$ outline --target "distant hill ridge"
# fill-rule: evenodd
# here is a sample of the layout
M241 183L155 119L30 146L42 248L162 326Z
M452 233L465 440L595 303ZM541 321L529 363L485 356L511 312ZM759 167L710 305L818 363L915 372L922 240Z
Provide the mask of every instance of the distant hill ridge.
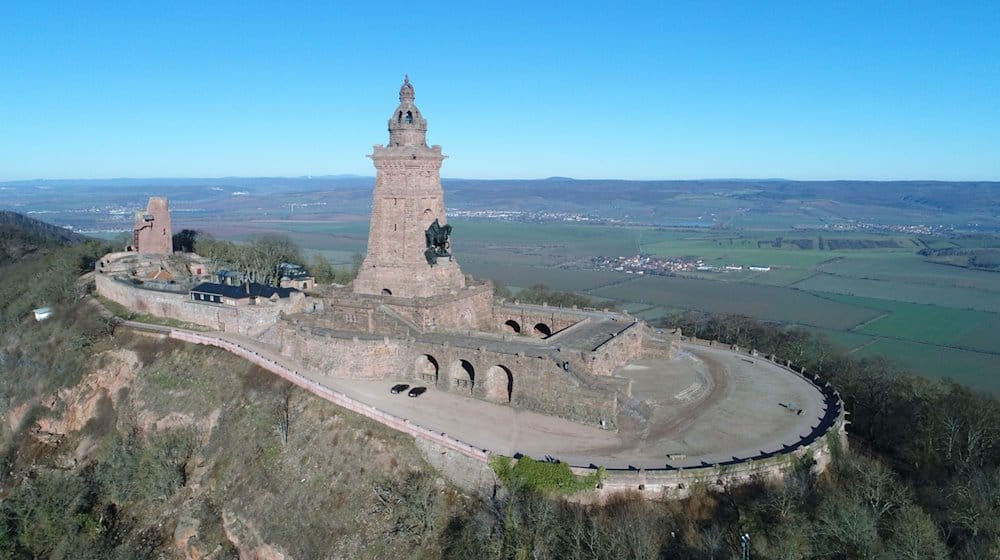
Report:
M0 265L18 261L28 256L36 254L45 254L58 247L82 243L88 238L70 230L10 211L0 211Z

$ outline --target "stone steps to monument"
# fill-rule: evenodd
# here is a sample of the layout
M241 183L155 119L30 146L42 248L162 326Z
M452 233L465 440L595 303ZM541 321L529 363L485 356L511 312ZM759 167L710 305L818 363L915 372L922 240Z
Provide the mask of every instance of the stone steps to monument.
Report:
M417 325L405 317L396 312L392 309L384 304L379 304L375 309L383 314L386 319L391 323L401 328L403 332L397 333L415 336L423 333L423 330Z

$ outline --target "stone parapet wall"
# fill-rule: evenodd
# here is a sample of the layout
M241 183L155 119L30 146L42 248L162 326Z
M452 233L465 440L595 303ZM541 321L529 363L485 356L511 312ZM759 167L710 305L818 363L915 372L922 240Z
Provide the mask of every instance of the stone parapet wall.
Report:
M597 490L602 499L617 492L638 491L652 498L682 498L688 495L693 484L703 484L717 488L746 483L755 477L780 479L795 467L796 460L809 457L813 460L812 470L817 473L825 471L832 461L835 447L847 448L848 414L839 393L826 381L802 368L773 356L766 358L791 374L802 378L822 393L824 400L824 413L810 433L797 442L751 457L735 458L731 461L697 468L674 468L609 471L604 482ZM573 473L580 475L592 474L595 470L587 466L572 466ZM709 340L686 339L690 342L706 346L729 346ZM730 351L751 356L759 356L755 350L746 351L730 346Z
M745 484L757 479L781 480L796 467L796 461L809 456L814 462L812 470L817 473L824 471L833 459L830 438L842 437L839 430L831 429L827 434L795 449L764 458L745 460L694 468L682 468L667 470L650 470L608 471L601 485L595 490L600 500L614 494L629 491L637 491L650 498L680 499L688 496L692 488L699 484L718 489ZM570 467L574 474L584 476L592 474L596 470L589 467Z
M257 337L261 335L275 324L282 313L292 313L304 310L309 304L303 294L294 292L288 300L275 303L270 302L260 305L238 307L192 301L188 294L146 289L107 274L95 274L95 286L98 294L135 312L149 314L215 329Z
M643 322L635 322L630 324L617 334L603 343L592 351L583 353L584 366L591 375L609 376L620 366L642 355L646 328Z
M646 358L671 359L680 352L682 339L680 329L669 330L661 329L653 329L647 325L644 329L644 334L642 346L642 356Z
M185 294L144 289L126 281L104 274L95 274L95 283L98 294L125 307L130 310L139 313L147 313L160 317L170 318L215 329L224 330L227 323L236 325L237 313L236 309L218 305L196 304Z

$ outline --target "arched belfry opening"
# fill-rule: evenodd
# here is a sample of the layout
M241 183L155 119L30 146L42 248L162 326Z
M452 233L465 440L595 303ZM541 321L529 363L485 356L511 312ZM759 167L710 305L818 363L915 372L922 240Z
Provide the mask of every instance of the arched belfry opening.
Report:
M406 114L405 123L408 124L413 124L413 116L412 111L407 111Z

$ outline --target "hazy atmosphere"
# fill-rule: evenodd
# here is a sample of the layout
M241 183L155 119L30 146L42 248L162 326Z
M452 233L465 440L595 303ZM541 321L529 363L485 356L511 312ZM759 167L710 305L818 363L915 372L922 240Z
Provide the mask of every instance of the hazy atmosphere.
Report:
M0 7L0 124L0 180L56 178L372 175L365 147L385 141L377 126L405 73L417 87L417 102L431 120L430 142L446 146L446 178L537 178L553 176L635 179L743 178L996 180L1000 174L1000 109L994 93L1000 88L1000 11L993 2L716 3L694 2L634 2L619 6L601 2L468 4L388 2L273 5L240 2L147 4L30 2Z

